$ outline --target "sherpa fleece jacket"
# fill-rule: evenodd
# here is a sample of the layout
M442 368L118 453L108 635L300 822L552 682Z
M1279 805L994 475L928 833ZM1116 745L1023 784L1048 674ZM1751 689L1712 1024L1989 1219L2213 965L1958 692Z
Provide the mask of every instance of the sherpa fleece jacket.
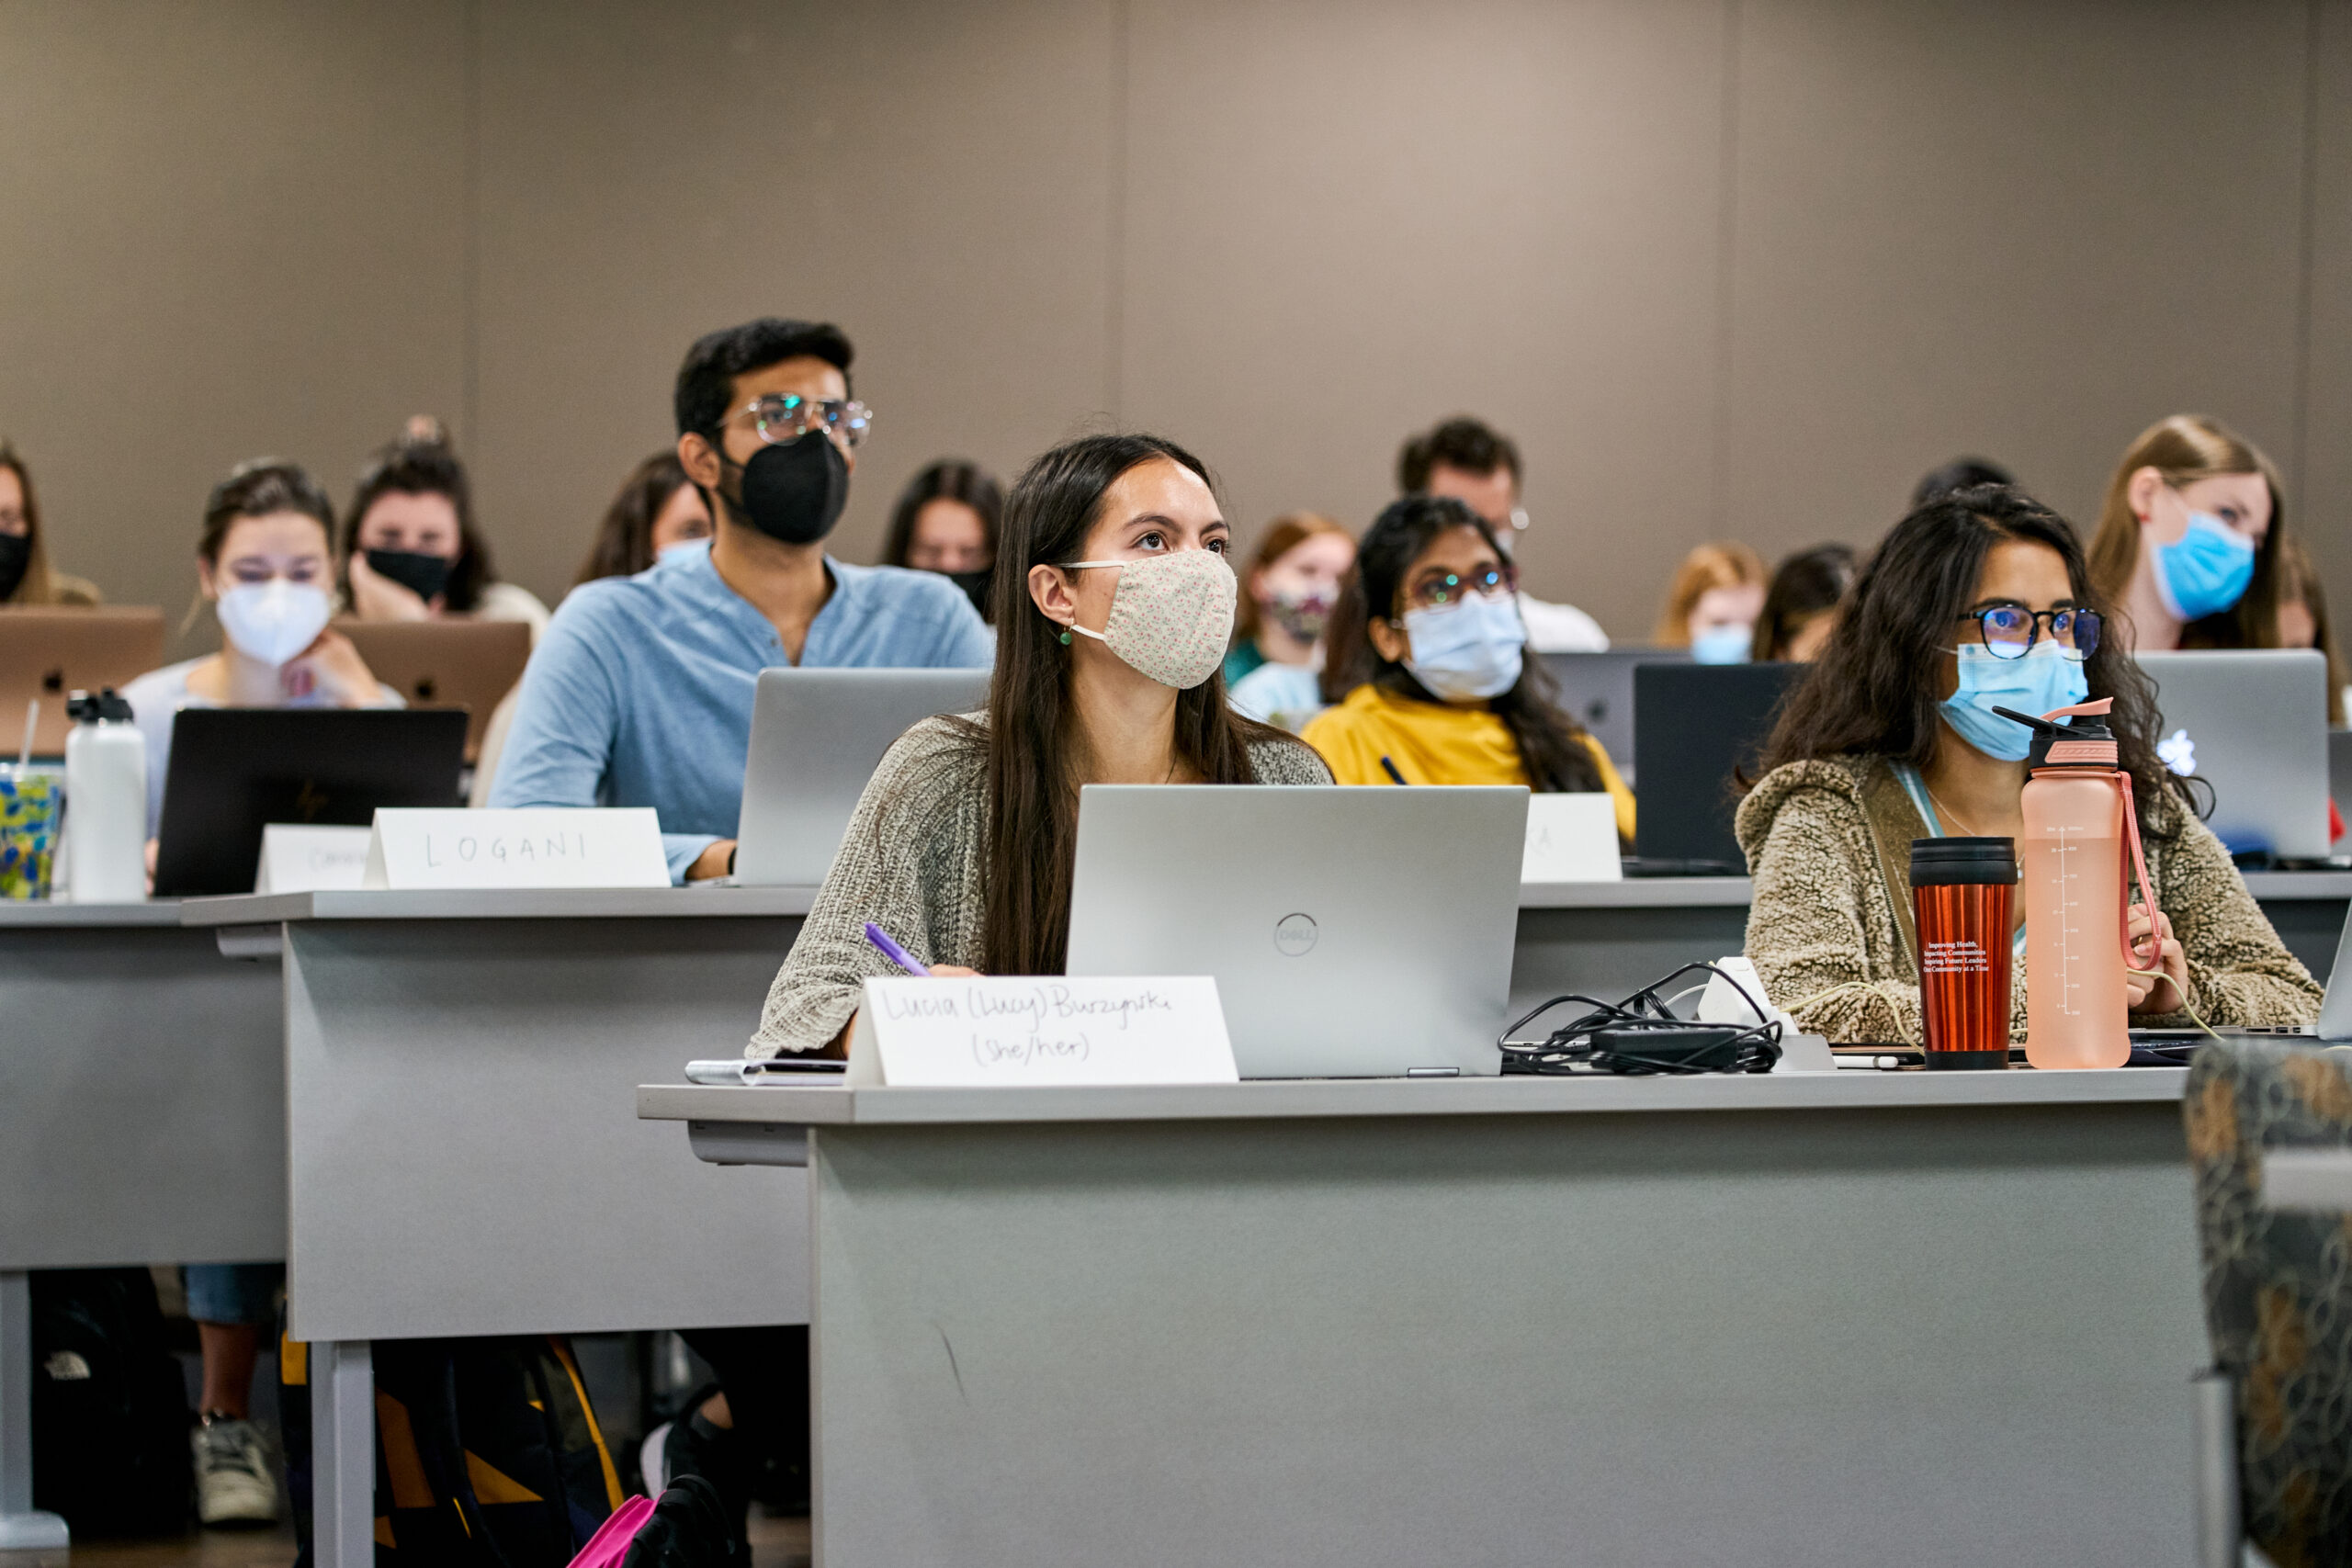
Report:
M1839 1043L1924 1043L1908 869L1910 841L1928 829L1884 757L1855 754L1789 763L1765 775L1737 807L1735 827L1756 886L1745 945L1771 999L1807 1030ZM2191 1006L2211 1024L2302 1024L2315 1020L2323 993L2305 967L2283 946L2215 835L2168 794L2156 812L2160 832L2143 840L2148 874L2185 954ZM2028 980L2021 961L2012 974L2011 1039L2023 1042ZM2194 1027L2187 1013L2133 1015L2138 1027Z

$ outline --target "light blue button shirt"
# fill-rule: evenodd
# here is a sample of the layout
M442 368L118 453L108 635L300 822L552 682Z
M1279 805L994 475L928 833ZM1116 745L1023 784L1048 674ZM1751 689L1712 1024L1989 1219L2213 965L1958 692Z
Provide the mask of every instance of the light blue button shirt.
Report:
M659 814L673 883L713 840L736 835L757 677L763 669L791 665L773 624L721 580L704 547L675 549L645 573L583 583L564 600L530 660L489 802L492 807L652 807ZM994 638L962 591L945 577L898 569L850 565L827 558L834 591L809 626L800 662L803 667L985 667L994 663Z

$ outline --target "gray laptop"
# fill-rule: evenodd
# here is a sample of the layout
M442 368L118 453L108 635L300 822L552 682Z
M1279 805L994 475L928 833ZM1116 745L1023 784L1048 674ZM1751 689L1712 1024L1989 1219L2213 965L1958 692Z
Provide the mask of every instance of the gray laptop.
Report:
M1520 787L1320 788L1314 787L1091 785L1081 791L1066 970L1069 975L1215 976L1239 1072L1244 1078L1497 1074L1509 995L1529 792Z
M734 880L743 886L818 886L830 870L860 795L882 756L899 735L927 716L973 711L985 705L991 671L987 669L775 669L762 671L757 684L738 834Z
M1690 652L1683 649L1628 647L1596 652L1553 652L1538 656L1557 689L1560 707L1597 739L1623 774L1632 780L1634 753L1634 667L1645 662L1690 662Z
M2135 657L2158 687L2159 754L2175 772L2202 776L2214 789L2215 806L2208 825L2233 852L2263 850L2282 860L2320 860L2329 855L2326 665L2324 656L2312 650L2150 651Z

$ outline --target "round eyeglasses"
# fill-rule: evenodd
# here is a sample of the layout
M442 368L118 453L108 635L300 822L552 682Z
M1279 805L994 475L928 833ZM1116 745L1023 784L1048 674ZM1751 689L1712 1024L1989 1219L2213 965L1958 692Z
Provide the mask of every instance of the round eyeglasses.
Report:
M2033 612L2020 605L1996 605L1962 614L1961 619L1977 623L1983 647L1996 659L2011 660L2024 657L2040 638L2044 626L2063 657L2078 663L2097 650L2103 621L2097 612L2069 608Z
M1473 595L1490 598L1510 595L1516 592L1516 576L1513 568L1492 568L1464 576L1450 572L1432 572L1416 581L1407 592L1409 608L1431 609L1460 602Z
M750 417L762 440L772 445L786 445L817 428L837 436L852 448L861 445L868 432L873 415L869 407L855 400L808 399L794 394L771 394L755 400L738 412Z

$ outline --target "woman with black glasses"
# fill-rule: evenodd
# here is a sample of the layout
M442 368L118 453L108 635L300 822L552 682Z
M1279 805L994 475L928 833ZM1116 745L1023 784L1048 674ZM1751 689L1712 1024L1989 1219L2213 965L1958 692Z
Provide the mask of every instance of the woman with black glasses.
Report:
M1736 826L1756 883L1746 948L1777 1004L1833 1042L1919 1043L1923 1034L1907 876L1912 839L1954 835L2020 838L2030 731L1992 709L2040 714L2094 698L2109 698L2121 765L2131 775L2157 909L2134 908L2130 931L2159 939L2163 974L2125 978L2135 1023L2187 1027L2190 1008L2211 1023L2287 1024L2315 1017L2321 990L2277 937L2217 839L2194 816L2188 784L2165 771L2154 753L2155 713L2150 683L2110 638L2074 532L2065 521L2013 489L1984 485L1927 502L1892 531L1864 570L1829 642L1789 702L1767 747L1764 775L1739 807ZM2012 994L2012 1037L2021 1041L2028 978Z
M1338 703L1306 726L1301 737L1321 752L1340 784L1525 784L1538 791L1610 793L1621 836L1631 840L1635 802L1600 744L1556 706L1540 664L1528 658L1513 573L1488 524L1457 499L1412 494L1389 505L1364 536L1327 629L1326 699Z

